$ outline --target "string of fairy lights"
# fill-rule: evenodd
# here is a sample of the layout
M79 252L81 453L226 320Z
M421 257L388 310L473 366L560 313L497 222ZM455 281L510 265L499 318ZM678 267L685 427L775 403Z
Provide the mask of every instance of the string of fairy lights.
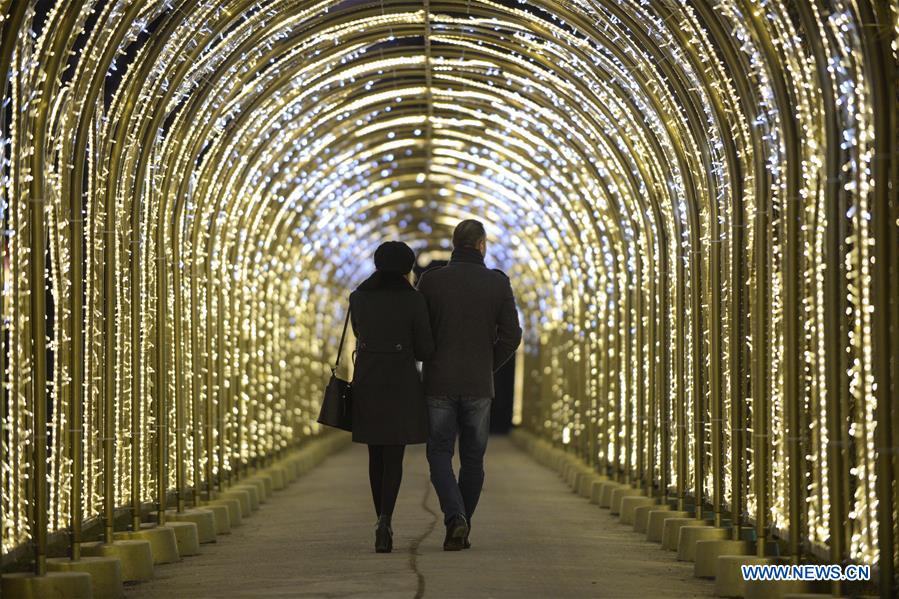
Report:
M895 156L881 157L897 110L881 92L899 53L899 9L864 0L806 3L794 11L778 1L706 0L687 3L635 3L622 0L367 2L272 0L163 0L141 3L78 0L37 13L34 1L3 16L4 61L8 61L2 136L3 278L2 553L36 542L34 476L47 476L47 532L58 532L117 507L158 502L163 491L186 497L227 485L249 467L321 431L314 418L348 290L370 269L368 256L383 238L403 238L419 252L447 251L450 230L461 217L487 221L492 263L511 275L525 322L522 424L621 480L735 523L752 523L760 537L788 540L790 554L876 564L891 577L897 558L896 498L881 462L897 445L887 424L899 392L888 367L897 350L881 332L895 326L895 300L877 287L896 262L896 220L879 222L896 204L884 187L896 184ZM46 373L35 372L34 318L49 322ZM47 464L33 463L33 448L47 430ZM44 280L31 274L35 252L47 252ZM35 422L35 405L47 397L46 423ZM42 221L46 240L31 234Z

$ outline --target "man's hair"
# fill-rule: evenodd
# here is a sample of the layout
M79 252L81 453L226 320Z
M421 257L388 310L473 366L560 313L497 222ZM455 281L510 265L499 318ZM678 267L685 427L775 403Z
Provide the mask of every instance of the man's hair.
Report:
M476 247L480 241L486 237L486 232L484 226L480 221L472 219L468 219L460 222L455 228L453 234L453 244L454 248L467 247Z

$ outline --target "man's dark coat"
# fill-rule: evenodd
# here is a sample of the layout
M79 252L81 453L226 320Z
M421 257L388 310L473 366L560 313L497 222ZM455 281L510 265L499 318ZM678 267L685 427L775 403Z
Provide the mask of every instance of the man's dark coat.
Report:
M418 289L426 299L435 346L434 355L423 364L425 395L437 395L494 397L493 373L514 354L521 340L521 330L510 279L500 271L487 268L479 251L473 248L457 248L447 265L426 271L419 280Z

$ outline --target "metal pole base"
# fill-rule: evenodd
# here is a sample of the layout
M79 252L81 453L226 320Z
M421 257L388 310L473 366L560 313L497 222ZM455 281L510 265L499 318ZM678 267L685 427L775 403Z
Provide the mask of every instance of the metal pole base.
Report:
M83 543L81 547L83 555L89 556L118 558L121 563L122 581L127 582L147 581L153 578L153 557L150 542L143 540L117 540L112 543L97 542Z
M241 501L237 498L233 496L228 496L226 492L210 502L201 502L200 507L223 506L227 511L229 525L229 529L242 525L242 508ZM247 510L249 510L249 499L247 496Z
M287 459L283 459L276 465L284 469L286 477L286 482L288 485L296 480L298 476L298 470L296 462L292 460Z
M272 491L283 490L286 486L287 473L285 468L275 465L274 465L262 472L272 478Z
M623 488L630 490L630 487L624 484L612 481L607 481L601 484L598 505L602 508L611 508L612 498L612 494L614 490Z
M57 597L61 599L92 599L91 576L85 572L49 572L43 576L38 576L32 573L11 573L2 575L0 585L0 594L4 597L14 597L18 599L44 599L48 597Z
M166 520L174 522L192 522L196 524L200 544L211 543L216 542L216 531L217 529L215 512L208 509L195 508L179 512L172 510L166 512Z
M636 508L642 506L647 507L647 514L649 507L656 505L656 499L643 496L625 496L621 499L619 515L620 524L631 525L635 524Z
M215 523L215 534L218 535L231 533L230 513L227 505L214 502L201 502L198 507L203 510L208 510L213 512Z
M168 521L159 528L166 528L172 530L175 536L178 554L182 557L197 555L200 553L200 545L197 525L192 522L184 522Z
M49 572L83 572L90 575L93 599L121 599L124 594L121 563L117 557L83 557L76 561L67 558L51 558L47 560L47 568Z
M643 497L645 494L643 490L631 487L622 487L612 490L610 504L610 515L617 515L621 513L621 506L622 502L625 497Z
M672 518L687 518L692 514L687 511L673 510L659 506L662 509L657 509L649 511L649 516L646 536L648 541L657 542L662 542L664 526L666 520Z
M114 538L122 540L134 539L149 541L155 565L177 562L181 560L176 537L174 530L165 526L161 527L151 524L143 524L140 530L115 533Z
M239 507L239 512L241 520L250 516L252 512L251 501L251 490L238 486L230 487L230 488L219 496L218 500L226 501L237 500Z
M732 533L730 528L719 528L708 526L698 525L689 525L680 528L677 548L678 554L677 559L680 561L695 561L696 557L696 549L698 541L713 540L727 540Z
M603 487L606 483L615 481L609 481L608 477L604 477L600 480L594 481L591 485L590 493L589 497L591 504L599 505L601 499Z
M228 491L247 491L249 495L250 509L251 512L258 510L261 502L260 497L260 486L257 484L253 484L249 482L244 482L233 487Z
M718 558L723 555L746 556L755 554L755 544L747 540L699 540L696 545L694 569L694 576L700 578L715 578L718 565Z
M579 459L573 458L572 461L571 466L567 468L565 476L566 484L571 488L573 492L578 492L578 488L579 482L582 477L591 476L596 473L593 468L587 465Z
M268 472L263 471L257 473L245 480L245 483L254 484L260 489L259 498L260 503L263 503L272 497L273 489L273 484L272 477Z
M598 482L603 482L609 479L606 476L598 474L594 471L589 474L578 477L577 488L577 492L582 498L590 499L591 497L593 485Z
M664 524L661 542L662 548L671 551L678 551L680 530L685 527L691 527L696 526L700 527L707 526L711 526L711 523L691 517L685 517L681 518L670 518L666 519Z
M658 504L656 505L637 505L634 509L634 513L633 528L635 532L644 534L647 533L651 511L670 511L671 507L667 504Z

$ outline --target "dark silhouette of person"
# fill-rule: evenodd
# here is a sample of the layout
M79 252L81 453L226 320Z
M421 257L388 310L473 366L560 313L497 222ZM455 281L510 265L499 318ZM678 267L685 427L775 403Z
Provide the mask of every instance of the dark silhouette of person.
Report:
M427 451L431 480L439 498L446 528L444 550L468 549L471 545L469 538L471 522L484 483L484 460L489 432L490 407L494 392L493 373L513 355L521 340L521 329L510 279L501 271L487 268L484 261L487 251L486 233L483 224L475 220L464 220L458 224L453 233L453 252L447 265L426 271L419 279L418 288L426 300L435 347L433 354L423 365L423 377L430 424ZM452 460L458 436L461 465L458 482L453 471Z
M353 377L353 441L369 444L369 475L373 500L378 519L375 537L376 552L390 552L392 548L392 517L402 478L402 464L406 445L426 443L428 434L428 416L421 379L416 362L430 358L434 348L425 299L410 283L408 276L415 262L414 252L404 242L390 241L380 245L374 253L375 272L350 295L351 322L356 338L356 359Z

